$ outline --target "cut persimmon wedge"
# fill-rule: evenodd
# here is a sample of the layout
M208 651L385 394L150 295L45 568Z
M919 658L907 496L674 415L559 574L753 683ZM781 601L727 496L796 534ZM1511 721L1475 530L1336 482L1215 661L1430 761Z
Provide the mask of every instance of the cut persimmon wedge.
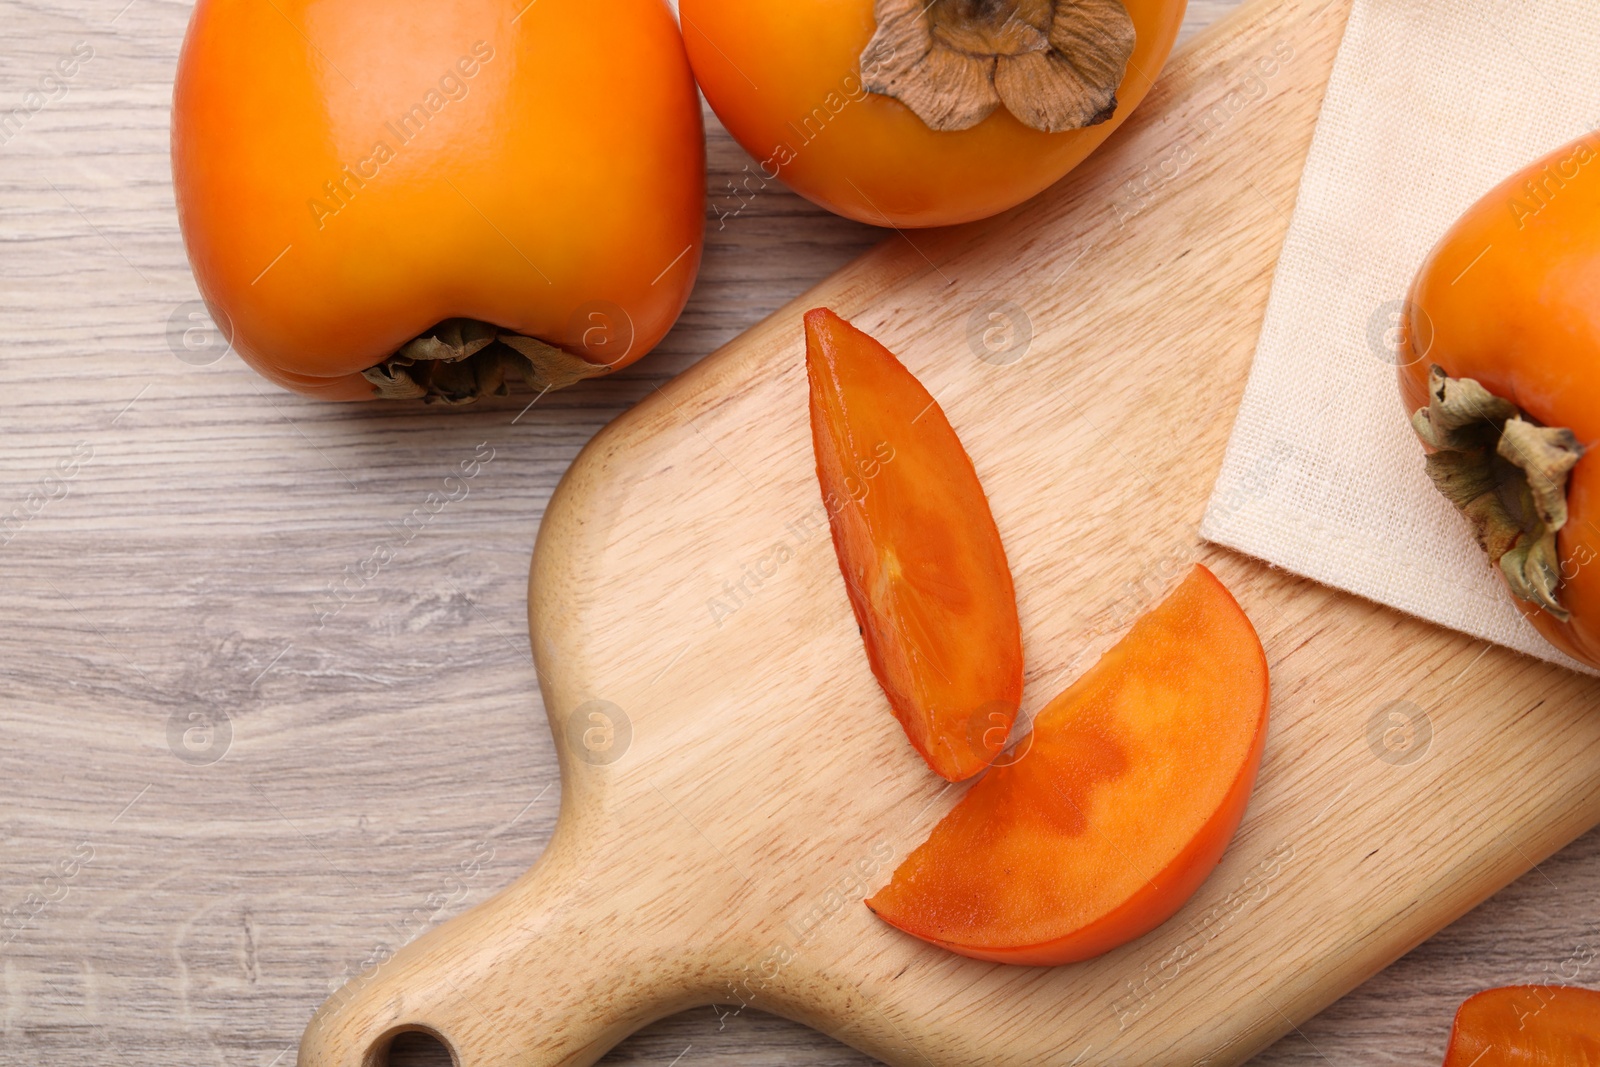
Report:
M913 746L939 775L953 781L968 778L986 767L1003 748L1019 707L1022 689L1022 649L1014 586L1001 539L973 464L935 399L886 347L825 308L805 313L811 422L818 475L842 574L872 669Z
M901 930L965 956L1015 964L1054 965L1090 958L1145 934L1173 915L1215 868L1243 816L1261 760L1267 726L1268 672L1263 648L1249 620L1225 587L1206 568L1197 566L1166 600L1136 622L1126 637L1036 716L1031 738L1017 742L1018 761L996 766L976 783L867 904L878 916Z
M1577 987L1528 985L1491 989L1467 998L1456 1014L1443 1067L1600 1067L1600 992Z

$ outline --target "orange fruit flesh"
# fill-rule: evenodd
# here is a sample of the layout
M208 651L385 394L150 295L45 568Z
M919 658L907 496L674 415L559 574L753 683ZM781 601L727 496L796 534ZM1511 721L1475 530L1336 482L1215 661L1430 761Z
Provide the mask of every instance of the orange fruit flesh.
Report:
M1000 537L973 464L934 398L886 348L830 311L818 308L805 315L813 437L818 475L847 592L875 674L912 743L937 773L952 781L981 771L1000 751L1019 707L1022 687L1021 637L1012 579Z
M1037 716L1027 753L1015 764L995 767L976 784L867 904L882 918L904 931L965 955L1014 963L1057 964L1092 957L1154 929L1177 911L1215 867L1242 818L1261 758L1267 724L1268 676L1265 656L1254 629L1230 594L1207 569L1198 566L1166 601L1139 620L1122 641Z
M1544 986L1514 986L1488 990L1469 998L1457 1012L1443 1067L1600 1067L1600 992L1574 987Z

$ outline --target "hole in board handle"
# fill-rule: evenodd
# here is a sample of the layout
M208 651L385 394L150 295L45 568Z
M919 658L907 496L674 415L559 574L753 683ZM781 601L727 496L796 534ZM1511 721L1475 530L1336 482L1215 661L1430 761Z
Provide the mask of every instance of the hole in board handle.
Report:
M421 1026L406 1026L390 1032L377 1042L367 1060L367 1067L460 1067L460 1062L453 1049L443 1036L432 1030Z

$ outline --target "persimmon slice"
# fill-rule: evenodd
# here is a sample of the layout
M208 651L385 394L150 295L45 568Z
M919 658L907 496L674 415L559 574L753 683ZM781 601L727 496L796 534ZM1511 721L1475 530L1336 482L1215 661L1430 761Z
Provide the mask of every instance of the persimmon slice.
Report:
M1242 818L1260 763L1267 724L1268 672L1264 652L1251 623L1225 587L1205 568L1197 565L1167 600L1137 621L1125 638L1035 717L1031 745L1017 762L996 766L971 789L867 904L880 918L909 933L963 955L1002 962L1051 966L1096 956L1152 930L1174 914L1216 866Z
M1002 749L1018 710L1022 689L1022 648L1013 582L998 530L972 463L936 400L883 345L825 308L805 313L811 421L818 476L847 593L863 637L871 667L913 746L937 773L952 781L968 778L987 766Z
M1485 991L1468 998L1457 1011L1443 1067L1600 1067L1600 992L1576 987L1548 986L1509 986Z

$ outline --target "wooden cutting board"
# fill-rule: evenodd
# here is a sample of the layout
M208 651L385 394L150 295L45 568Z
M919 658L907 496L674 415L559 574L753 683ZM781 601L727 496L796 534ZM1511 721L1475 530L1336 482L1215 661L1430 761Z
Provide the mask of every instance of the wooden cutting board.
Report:
M894 1065L1240 1063L1600 819L1600 684L1204 546L1196 533L1244 385L1273 270L1350 0L1258 0L1175 56L1142 110L1086 167L1011 215L965 228L897 235L615 421L575 462L543 519L529 587L535 655L563 767L561 820L540 864L496 898L425 936L332 998L306 1030L302 1066L381 1064L385 1041L405 1028L434 1031L464 1067L585 1065L649 1020L695 1005L749 1006L801 1020ZM1015 572L1028 666L1024 713L1040 708L1199 559L1230 586L1259 629L1273 668L1272 726L1259 785L1240 833L1217 871L1180 915L1144 938L1089 963L1044 970L981 963L944 953L880 924L861 903L959 798L911 750L870 673L834 558L811 462L800 312L825 303L887 343L940 399L982 475Z

